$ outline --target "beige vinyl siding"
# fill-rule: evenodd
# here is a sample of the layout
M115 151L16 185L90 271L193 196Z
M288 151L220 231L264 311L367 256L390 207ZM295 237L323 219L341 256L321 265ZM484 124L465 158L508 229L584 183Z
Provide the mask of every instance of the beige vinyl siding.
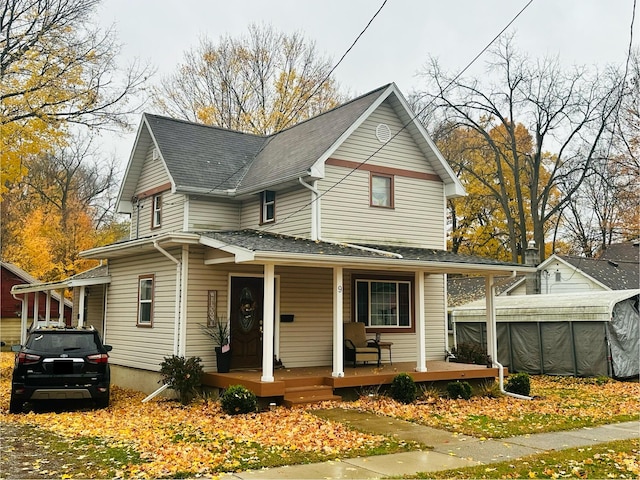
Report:
M424 155L406 129L403 129L403 125L386 99L369 117L368 117L332 155L333 158L361 162L366 160L367 165L392 167L405 169L417 172L435 174L435 171L427 161ZM397 135L386 144L380 143L376 137L376 127L382 123L388 125L392 136Z
M138 184L136 187L136 194L142 192L155 188L171 181L164 163L160 158L154 160L152 155L154 147L152 145L147 151L145 160L139 177Z
M369 171L356 171L350 174L351 170L343 167L327 166L324 179L319 182L319 191L324 192L336 185L331 191L323 196L321 200L322 238L332 240L356 243L377 243L443 249L444 242L445 199L442 183L396 175L394 179L394 209L370 207L369 190Z
M244 201L242 205L241 218L241 228L261 229L268 228L270 233L278 233L287 235L309 237L311 230L311 208L312 192L301 186L290 190L280 191L276 192L275 219L275 223L260 225L260 195L256 195L249 200Z
M162 192L162 199L161 228L151 228L152 224L152 219L153 197L151 196L145 198L140 201L138 206L134 205L131 221L131 238L141 238L147 236L168 232L174 232L183 231L184 206L185 198L183 195L173 194L169 191Z
M294 314L294 321L290 323L280 323L280 358L286 367L297 367L327 365L332 365L333 339L333 273L331 268L309 268L284 267L275 269L280 279L280 314Z
M239 228L240 212L240 207L238 202L220 199L210 199L190 197L188 201L188 214L187 231L194 231L234 230Z
M445 342L444 283L444 276L437 274L425 276L425 316L426 330L425 334L426 344L426 360L444 360ZM382 333L381 341L393 342L392 351L393 360L399 362L412 362L416 360L416 333ZM352 272L345 272L344 287L344 322L352 321ZM382 362L388 362L389 354L388 350L382 350ZM380 272L371 271L372 275ZM415 322L415 317L411 320ZM373 333L370 337L374 337Z
M176 271L175 264L159 252L139 255L135 257L135 263L131 257L110 259L109 268L112 282L108 289L107 306L107 332L108 341L113 347L110 357L111 362L118 365L155 371L159 371L160 365L164 357L172 355L174 342ZM153 327L137 327L138 281L139 275L155 274L154 286ZM181 249L170 249L169 251L176 259L180 257Z

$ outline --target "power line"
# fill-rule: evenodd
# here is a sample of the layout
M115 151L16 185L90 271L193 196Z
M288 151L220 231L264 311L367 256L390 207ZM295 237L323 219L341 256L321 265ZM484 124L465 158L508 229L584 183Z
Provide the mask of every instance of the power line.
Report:
M426 109L430 107L434 100L431 100L422 108L389 139L386 143L382 145L350 171L314 199L309 202L287 216L278 224L280 225L310 205L342 183L376 155L388 144L418 118ZM529 0L524 6L502 29L499 33L495 35L489 43L485 45L461 71L453 78L449 81L442 91L443 93L480 58L503 33L513 24L528 7L532 4L534 0ZM270 226L257 231L265 232L276 225L272 223Z
M338 61L321 81L317 85L311 93L293 113L292 117L294 118L307 104L315 95L324 84L326 83L333 73L355 46L363 35L368 30L372 23L385 6L388 0L384 0L381 5L368 22L362 31L357 36ZM214 191L243 170L247 166L244 164L230 175L209 190L208 194ZM277 135L277 131L276 133L273 135Z

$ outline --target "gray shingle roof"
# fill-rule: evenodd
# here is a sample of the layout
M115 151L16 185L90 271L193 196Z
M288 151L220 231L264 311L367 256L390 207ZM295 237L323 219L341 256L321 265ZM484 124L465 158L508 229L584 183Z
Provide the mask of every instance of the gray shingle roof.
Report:
M613 290L622 290L639 288L640 284L640 264L636 261L617 260L602 258L597 259L580 257L559 256L565 261Z
M220 241L232 246L241 247L251 251L272 252L281 252L294 254L347 256L363 258L392 258L401 263L404 261L415 262L415 261L460 264L496 266L519 268L524 267L519 264L504 262L482 257L461 255L442 250L384 245L353 245L311 240L304 238L263 232L247 229L247 230L212 232L200 233L200 235Z
M306 175L315 162L338 140L379 97L390 85L386 85L287 129L267 137L234 131L146 113L145 117L171 176L175 182L177 190L196 192L211 192L237 188L239 193L261 190L286 178L293 178Z
M448 277L447 282L447 290L448 306L451 307L463 305L473 301L485 298L486 289L485 284L485 277ZM525 278L522 276L510 277L495 277L494 281L496 289L496 295L499 295L516 283Z
M218 191L235 188L249 166L266 141L264 137L145 113L145 117L150 127L159 149L178 190L210 191L214 189Z
M386 85L369 93L280 132L272 136L258 155L255 162L251 166L242 182L241 190L258 188L263 185L272 184L285 177L305 175L310 167L339 139L378 98L390 85Z

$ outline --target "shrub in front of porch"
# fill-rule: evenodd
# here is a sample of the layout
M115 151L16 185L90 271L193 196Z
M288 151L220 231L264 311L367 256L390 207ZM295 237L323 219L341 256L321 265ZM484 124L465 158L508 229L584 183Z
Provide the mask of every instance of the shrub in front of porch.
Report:
M252 413L257 412L258 404L256 395L245 387L241 385L232 385L223 392L220 398L222 408L224 412L230 415Z
M390 389L391 397L396 401L407 404L413 403L417 397L418 389L412 377L405 373L400 373L394 377Z
M191 357L187 359L185 357L172 355L171 357L165 357L161 365L162 383L166 385L177 392L178 398L183 405L187 405L198 393L198 389L201 385L201 379L203 374L203 370L200 357Z
M482 365L491 365L491 360L485 349L485 347L475 342L463 342L451 350L455 358L454 362Z

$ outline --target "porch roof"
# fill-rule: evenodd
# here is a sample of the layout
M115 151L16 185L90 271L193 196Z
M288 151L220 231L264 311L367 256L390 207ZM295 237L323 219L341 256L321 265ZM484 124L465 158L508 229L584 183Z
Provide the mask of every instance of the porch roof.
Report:
M305 238L270 233L253 230L202 232L200 243L233 254L233 261L272 261L282 264L302 264L324 266L331 264L360 268L369 266L394 270L421 269L439 273L504 273L536 271L534 268L515 263L504 262L477 256L465 256L442 250L402 246L373 244L363 244L359 245L322 240L316 241ZM214 263L223 263L218 258Z

